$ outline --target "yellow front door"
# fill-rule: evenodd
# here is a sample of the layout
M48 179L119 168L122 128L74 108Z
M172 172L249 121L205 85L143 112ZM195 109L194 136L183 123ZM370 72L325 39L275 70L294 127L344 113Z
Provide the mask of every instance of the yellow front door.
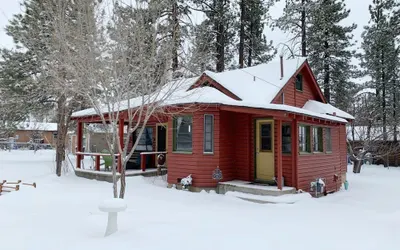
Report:
M274 168L274 124L273 120L257 120L256 123L256 180L261 181L270 181L274 180L275 175Z

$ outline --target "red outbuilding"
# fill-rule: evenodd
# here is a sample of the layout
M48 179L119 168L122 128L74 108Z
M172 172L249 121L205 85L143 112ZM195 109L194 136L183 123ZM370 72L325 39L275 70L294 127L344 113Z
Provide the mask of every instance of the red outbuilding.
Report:
M182 88L163 104L166 108L180 110L172 115L156 116L145 125L151 129L152 146L150 152L165 151L169 184L176 184L178 180L191 174L193 179L192 186L200 188L214 188L218 185L212 174L217 167L221 170L223 177L222 181L238 180L257 183L268 183L272 185L292 187L306 191L310 191L310 183L319 178L324 179L326 191L330 192L339 190L346 177L347 166L346 123L354 118L349 114L327 103L305 57L289 60L282 60L246 68L217 73L206 71L199 77L185 80ZM78 135L81 135L82 123L99 122L98 115L92 110L84 110L73 114L73 119L78 121ZM121 128L126 122L122 117Z

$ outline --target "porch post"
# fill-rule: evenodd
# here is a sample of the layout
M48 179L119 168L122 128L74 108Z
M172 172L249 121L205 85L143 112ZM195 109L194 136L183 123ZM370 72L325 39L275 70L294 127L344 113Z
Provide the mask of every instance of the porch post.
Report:
M278 189L282 190L282 179L283 175L282 168L282 120L276 120L277 138L277 150L276 154L277 158L277 174L278 182L277 180L278 188Z
M76 134L77 134L76 138L77 142L77 147L76 152L82 152L82 148L83 130L83 126L82 122L78 122L77 126L77 130ZM78 155L80 154L76 155L76 168L81 168L81 163L82 155Z
M123 152L124 148L124 119L122 118L119 119L118 129L119 137L119 142L122 150ZM122 152L119 154L118 161L118 172L121 173L122 167Z
M291 142L292 162L292 186L296 188L297 188L297 168L298 148L298 128L297 121L294 116L292 121L291 128L292 128L291 133Z

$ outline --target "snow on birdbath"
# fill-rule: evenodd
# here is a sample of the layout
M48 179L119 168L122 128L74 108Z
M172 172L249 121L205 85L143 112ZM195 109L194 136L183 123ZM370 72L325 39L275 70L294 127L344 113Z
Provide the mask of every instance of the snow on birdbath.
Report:
M108 214L108 221L106 230L105 235L105 237L110 235L118 231L118 223L117 218L118 212L121 212L126 210L127 206L126 202L122 199L114 198L113 199L109 199L102 202L99 206L99 210L103 212L107 212Z

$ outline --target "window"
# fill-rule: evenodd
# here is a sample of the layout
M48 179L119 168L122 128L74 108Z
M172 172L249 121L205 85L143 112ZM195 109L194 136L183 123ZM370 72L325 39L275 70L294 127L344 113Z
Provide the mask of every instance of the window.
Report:
M264 124L260 124L260 143L261 151L272 151L272 139L271 135L272 129L272 124L270 123L262 123Z
M283 92L281 95L282 104L285 104L285 96Z
M174 151L191 152L192 150L192 117L190 116L180 116L174 118L173 122L174 136L173 140L174 144L173 146Z
M316 152L323 152L323 129L320 127L313 127L313 151Z
M296 90L302 91L303 89L303 78L301 74L298 74L296 77L296 83L295 81L296 86Z
M304 153L305 152L311 152L311 140L310 135L311 129L310 131L310 126L302 125L300 125L299 128L299 151Z
M291 126L288 124L283 124L282 129L282 152L285 153L291 153Z
M206 115L208 114L204 115L204 152L207 153L211 153L213 152L214 136L214 116L212 115Z
M326 150L328 152L332 152L332 147L331 132L331 128L325 128L325 134Z
M152 141L153 135L153 128L149 127L145 127L138 141L138 146L137 144L136 150L141 151L152 151L153 149L153 139ZM138 128L135 132L136 133L136 137L138 136L141 129L142 128ZM124 139L125 141L125 137L124 135Z

